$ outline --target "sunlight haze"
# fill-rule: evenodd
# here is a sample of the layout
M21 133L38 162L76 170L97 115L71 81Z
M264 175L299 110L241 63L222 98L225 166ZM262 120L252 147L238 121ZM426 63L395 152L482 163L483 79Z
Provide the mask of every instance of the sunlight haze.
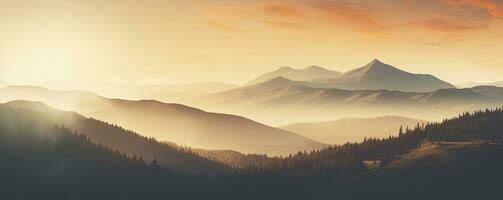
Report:
M34 0L22 1L0 0L0 80L20 84L35 84L47 86L87 89L111 82L121 82L134 84L157 83L192 83L204 81L218 81L235 84L242 84L265 72L284 66L299 68L316 65L341 72L367 64L374 57L405 70L416 73L429 73L447 81L458 84L466 81L487 82L499 81L503 75L503 60L500 56L503 30L501 8L490 4L478 4L474 1L378 1L360 0L348 2L330 1L261 1L257 0L225 1L193 1L171 0L165 1L149 0L145 1L83 0L62 1L56 0L38 1Z

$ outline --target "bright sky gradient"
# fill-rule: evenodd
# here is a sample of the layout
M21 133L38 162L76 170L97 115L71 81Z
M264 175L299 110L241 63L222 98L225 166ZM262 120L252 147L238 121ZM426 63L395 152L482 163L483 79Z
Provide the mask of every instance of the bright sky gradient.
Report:
M241 84L262 73L284 66L300 68L310 65L316 65L343 72L349 69L361 66L376 58L410 72L429 73L452 83L470 81L487 82L503 80L503 0L324 0L315 1L299 0L270 1L248 0L39 0L0 0L0 80L21 84L62 84L77 87L109 81L136 83L184 83L210 80Z

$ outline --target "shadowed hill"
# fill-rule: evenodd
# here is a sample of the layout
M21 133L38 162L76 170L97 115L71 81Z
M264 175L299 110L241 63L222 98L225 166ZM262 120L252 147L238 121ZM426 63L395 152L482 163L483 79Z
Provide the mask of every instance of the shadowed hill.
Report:
M173 171L201 174L219 174L229 172L229 168L223 165L210 161L191 153L185 152L158 142L154 139L145 137L131 131L125 130L118 126L90 118L87 118L73 112L67 112L61 111L51 108L40 102L18 101L13 101L0 106L3 115L13 122L19 122L32 124L55 125L61 125L69 128L87 136L92 142L104 145L127 155L142 157L145 161L150 162L155 159L162 165Z
M108 148L91 142L84 136L75 134L71 130L62 127L16 123L12 123L5 114L5 109L3 105L0 109L0 188L2 188L1 199L115 199L146 198L161 197L161 191L174 191L183 180L177 175L169 173L155 162L146 163L140 159L127 157ZM191 176L185 176L188 180Z
M499 183L503 176L501 170L503 163L501 156L503 152L503 145L499 144L469 143L459 143L443 142L441 143L424 143L419 148L405 154L402 159L396 160L387 167L365 173L358 176L329 181L312 188L306 198L322 198L330 194L334 194L343 199L400 199L404 196L410 199L499 199Z
M5 190L2 197L10 199L29 199L33 198L54 199L125 199L132 198L163 199L167 198L180 199L235 199L239 197L243 199L325 199L335 197L345 199L403 199L405 195L409 199L439 198L444 199L497 199L499 195L499 183L503 175L502 171L503 135L503 109L488 110L462 114L454 118L435 123L431 123L401 132L396 136L381 139L371 138L362 142L331 146L321 150L282 157L269 158L261 155L240 155L236 152L226 151L229 159L243 159L245 165L231 175L206 179L173 173L167 173L154 161L150 164L145 164L140 160L132 159L99 145L92 144L86 137L79 136L64 128L25 123L9 113L13 108L0 106L0 125L0 187ZM365 166L365 161L374 161L378 166L371 168ZM31 106L39 110L44 108L39 104Z

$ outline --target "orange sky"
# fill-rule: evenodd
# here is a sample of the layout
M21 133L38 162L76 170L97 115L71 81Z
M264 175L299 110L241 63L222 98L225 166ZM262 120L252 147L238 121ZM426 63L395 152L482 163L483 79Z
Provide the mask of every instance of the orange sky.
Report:
M135 83L184 83L210 80L241 84L260 74L282 66L303 67L317 65L335 70L342 71L361 66L375 58L411 72L430 73L453 83L472 81L486 82L503 80L503 0L395 0L311 1L295 0L285 1L233 0L143 0L0 0L0 80L26 84L63 84L78 87L92 83L111 81Z

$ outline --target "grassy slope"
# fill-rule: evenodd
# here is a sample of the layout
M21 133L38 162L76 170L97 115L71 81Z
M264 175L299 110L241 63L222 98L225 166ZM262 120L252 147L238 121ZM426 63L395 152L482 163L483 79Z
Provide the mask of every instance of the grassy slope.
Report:
M336 194L354 199L376 198L397 199L405 198L410 199L491 199L498 196L500 184L503 177L503 156L503 144L485 144L481 142L463 142L461 143L426 143L419 148L404 155L381 170L374 170L358 176L335 181L331 184L314 189L309 193L316 195L326 194L337 188Z

